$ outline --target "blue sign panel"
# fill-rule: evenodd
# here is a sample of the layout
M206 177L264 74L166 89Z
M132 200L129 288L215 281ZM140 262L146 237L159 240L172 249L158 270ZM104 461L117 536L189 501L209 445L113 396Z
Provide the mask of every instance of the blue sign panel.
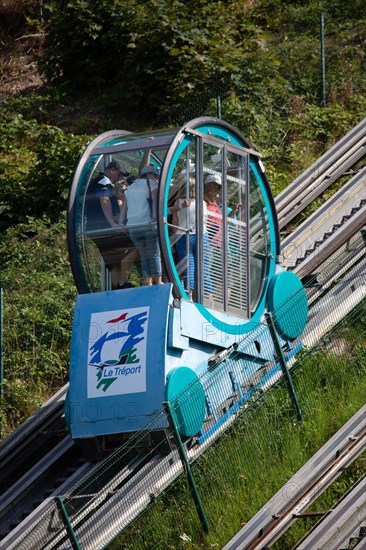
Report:
M161 409L164 398L167 327L172 284L163 284L127 290L78 295L75 311L71 347L69 404L70 408L70 429L73 438L83 438L139 430L157 412Z

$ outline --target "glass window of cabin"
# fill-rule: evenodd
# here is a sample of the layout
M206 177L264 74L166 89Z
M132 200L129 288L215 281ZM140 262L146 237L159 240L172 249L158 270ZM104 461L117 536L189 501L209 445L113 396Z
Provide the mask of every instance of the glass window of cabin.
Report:
M118 149L122 149L112 153L97 155L91 161L85 179L85 185L80 196L81 226L78 234L85 264L85 269L91 288L96 291L115 288L131 279L134 285L140 285L142 277L140 253L131 238L127 223L128 219L128 209L126 214L122 206L126 200L125 192L137 178L144 159L146 149L133 148L134 143L119 144ZM96 182L102 178L105 169L112 160L118 162L122 171L117 180L104 186L103 194L108 197L114 223L112 227L105 214L101 194L96 191ZM167 147L152 148L149 162L159 171L166 155ZM151 232L151 225L150 220L146 220L146 233Z
M248 165L248 155L232 151L226 146L212 150L212 145L204 144L204 157L206 173L204 186L205 192L205 199L208 209L209 261L213 300L215 308L224 311L229 311L240 316L248 316L248 276L247 253L247 204L246 193ZM209 167L209 160L213 161L213 165Z
M266 281L270 258L270 232L269 228L268 215L263 196L256 176L252 168L250 171L250 307L251 311L255 311L262 294Z
M248 166L249 156L229 149L226 145L218 143L216 139L192 136L189 144L182 152L176 163L171 180L168 197L168 227L171 252L181 290L184 298L193 300L222 311L230 311L239 316L249 317L248 254L247 220L248 216L247 186L249 170Z
M228 267L227 278L227 309L236 313L239 308L247 317L249 316L248 299L249 294L248 253L248 237L247 233L248 213L248 201L247 197L248 179L248 170L249 156L229 151L227 153L226 173L227 173L226 179L227 183L226 187L227 239L227 263Z
M191 299L195 298L194 294L195 284L197 277L196 220L196 142L194 137L191 143L185 148L176 162L170 182L168 197L168 227L171 253L181 291L183 291L185 297Z

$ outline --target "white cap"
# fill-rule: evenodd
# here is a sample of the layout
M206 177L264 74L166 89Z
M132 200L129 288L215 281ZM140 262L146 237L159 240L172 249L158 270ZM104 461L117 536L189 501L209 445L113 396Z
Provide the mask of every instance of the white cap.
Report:
M183 168L180 173L192 172L195 171L195 163L193 163L189 158L188 160L188 171L187 169L187 165L186 161L184 164L184 168Z
M222 185L222 181L221 177L217 174L210 174L206 177L205 182L205 184L212 183L216 183L220 185Z

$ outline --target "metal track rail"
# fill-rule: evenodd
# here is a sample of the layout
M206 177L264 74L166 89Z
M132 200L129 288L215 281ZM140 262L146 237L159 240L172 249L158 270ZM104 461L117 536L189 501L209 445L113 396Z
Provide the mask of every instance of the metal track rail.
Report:
M319 299L309 310L309 315L308 322L302 337L302 341L304 346L310 349L328 332L339 322L366 297L366 257L362 262L353 267L344 279L342 279L326 294Z
M325 333L366 296L366 260L365 258L347 274L346 278L339 281L337 285L332 288L331 292L322 297L309 311L309 320L303 340L306 347L312 347L321 335ZM127 515L116 522L114 518L119 516L117 510L120 501L118 497L110 499L104 507L103 503L104 499L103 495L105 492L105 498L116 488L116 495L126 495L124 486L117 490L122 481L118 475L107 488L108 490L96 495L92 499L88 511L91 515L91 522L103 521L106 528L110 520L112 525L107 530L104 536L115 536L124 525L127 520ZM151 494L157 495L182 472L180 461L170 467L171 473L164 472L164 480L159 480L158 472L161 466L157 464L157 468L151 475L154 482L151 486L147 486L145 493L140 495L137 504L131 507L138 515L151 499ZM3 542L7 544L6 548L18 548L25 532L30 524L28 518ZM190 450L190 459L195 460L199 453L204 451L221 432L218 432L196 451ZM79 536L87 537L82 525L77 525L79 521L83 524L83 516L78 515L75 527ZM38 515L33 514L33 521L37 522L41 514L45 512L45 508L41 507ZM131 522L135 517L132 512L128 514ZM48 501L48 506L55 506L52 499ZM235 416L231 416L227 425L235 420ZM42 472L41 468L35 467L34 472ZM171 455L168 460L177 462ZM21 485L26 485L26 481L22 480ZM14 540L14 545L10 545L10 540ZM136 480L131 482L131 487L135 484ZM116 509L113 509L113 502L115 502ZM334 304L340 305L335 308ZM222 430L227 426L223 425Z
M333 196L324 203L314 214L309 217L286 238L281 242L281 253L283 257L283 261L282 266L287 269L293 269L302 261L306 260L310 256L316 254L320 247L327 245L326 241L333 235L335 236L347 221L352 224L352 218L359 212L363 212L364 221L366 225L366 167L361 170L349 181Z
M45 502L53 501L52 497L66 492L93 468L95 464L84 459L81 452L68 435L55 446L21 477L6 491L1 495L0 512L0 532L3 539L0 543L0 548L8 548L11 540L18 537L26 528L30 524L45 511Z
M294 550L305 550L314 549L321 550L345 548L354 548L355 546L349 546L349 539L359 528L362 523L366 524L366 478L364 477L336 506L331 509L323 520L315 526L311 533L296 546Z
M19 549L19 543L26 532L39 522L39 518L46 514L55 504L55 497L71 490L96 464L87 461L75 468L76 461L72 459L67 468L65 466L65 462L68 451L67 450L59 455L63 460L62 474L59 469L53 473L59 476L61 474L63 482L55 488L49 478L52 471L52 467L48 465L47 472L47 492L48 496L32 493L32 498L22 500L18 505L27 507L24 515L27 516L0 541L0 550ZM27 550L39 548L28 543ZM39 475L35 480L37 484Z
M47 469L51 468L52 464L58 461L74 444L70 437L63 440L50 451L47 455L37 462L37 463L34 467L29 469L25 475L20 478L12 485L11 489L2 494L2 499L0 505L0 518L2 518L8 511L13 509L25 493L33 488L36 478L43 475Z
M156 497L170 485L183 470L182 465L176 454L172 454L162 459L155 457L152 464L148 465L130 479L128 487L123 484L124 474L119 474L100 492L91 497L90 504L86 510L90 517L85 525L85 511L72 520L76 535L83 548L88 548L90 533L94 530L100 541L100 546L95 546L95 538L93 544L93 550L108 543L127 525L151 503L151 494ZM41 507L38 514L33 515L33 523L28 518L0 544L0 548L13 549L23 548L29 550L26 534L27 529L34 525L45 512L47 508ZM317 328L320 322L324 325L324 332L328 331L330 320L323 317L319 319L321 307L319 306L318 318L315 314L310 321L309 330L305 344L310 345L314 344L318 332ZM219 436L220 432L216 432L205 444L187 451L190 461L194 460ZM59 548L66 533L62 528L57 538L47 544L47 548L55 547ZM130 500L131 505L127 513L121 513L121 497ZM350 297L350 308L354 306L365 293L365 285L362 289L362 296L357 291L356 302ZM54 505L54 500L48 499L48 509ZM227 425L235 421L235 414L228 420ZM97 528L103 525L103 529L100 533ZM332 310L332 323L334 320L334 310ZM228 427L223 425L221 431ZM310 329L314 324L314 332ZM167 471L167 462L170 466Z
M54 436L58 429L65 430L64 422L62 417L64 401L68 385L66 385L56 393L41 407L15 430L0 443L0 483L5 484L12 474L30 459L30 457L40 450L41 446L50 440Z
M298 276L301 279L313 272L336 252L359 231L365 226L365 209L360 209L357 213L340 227L337 232L331 235L320 247L316 249L300 263L293 270Z
M304 465L281 489L245 526L222 550L260 550L273 544L289 527L297 518L301 512L309 507L327 487L333 483L346 467L354 461L366 448L366 427L365 422L366 406L364 406Z
M131 462L120 472L109 481L101 491L89 495L88 505L72 518L73 527L79 543L84 550L102 548L111 541L126 527L156 498L183 472L183 466L177 450L173 450L166 456L152 455L148 463L133 473L135 459ZM42 507L41 513L33 516L33 524L25 521L5 539L0 544L0 549L13 550L28 550L32 547L27 535L27 531L32 529L32 525L36 524L47 511L54 509L54 502L48 498L47 507ZM43 527L45 539L42 548L46 550L53 548L70 548L70 541L63 543L67 533L62 524L57 525L55 518L51 516L50 532L54 532L59 529L56 535L49 540L49 534L48 527ZM199 446L195 446L186 451L190 462L195 461L235 420L235 415L231 415L227 420L212 436ZM127 511L121 508L121 501L131 503ZM89 473L93 477L93 470Z
M117 474L101 491L91 495L87 507L71 519L75 531L77 539L85 550L89 548L93 550L103 547L110 542L150 504L152 496L157 497L182 473L183 469L176 450L165 457L153 456L148 464L144 466L125 482L126 476L124 472ZM332 289L333 294L330 298L326 295L311 309L310 314L309 326L304 337L304 345L311 347L318 341L319 336L329 331L330 327L335 324L366 295L366 283L364 273L365 264L354 267L354 272L347 275L353 279L354 290L349 290L350 283L343 285L341 295L337 294L337 286ZM225 425L200 446L193 447L186 452L191 463L236 419L234 415L229 417ZM23 548L29 550L25 525L18 525L18 537L11 537L15 544L8 544L7 550ZM63 545L63 541L67 535L65 529L60 524L60 530L56 537L46 543L47 537L45 539L46 548L68 548L70 543ZM327 307L327 302L338 303L339 297L342 304L341 308ZM126 511L121 510L121 500L132 503ZM360 277L359 285L355 283L355 277ZM324 310L328 312L328 316L324 315ZM50 501L49 506L55 506Z
M281 230L327 188L337 179L343 175L363 157L366 153L366 117L345 136L339 141L302 174L297 178L283 191L275 197L275 204L278 216L279 226Z

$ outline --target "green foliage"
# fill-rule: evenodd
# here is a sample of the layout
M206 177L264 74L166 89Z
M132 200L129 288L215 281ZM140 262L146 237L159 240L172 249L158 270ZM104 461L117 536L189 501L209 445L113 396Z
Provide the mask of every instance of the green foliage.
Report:
M66 382L67 378L72 315L76 293L73 282L67 255L65 220L52 224L49 219L31 219L10 229L2 235L0 243L0 255L2 263L0 282L4 297L4 366L5 384L4 389L7 432L32 412L56 389Z
M8 0L0 3L0 39L5 40L10 37L15 37L20 35L27 29L32 29L39 23L39 19L41 15L41 0Z
M72 135L67 135L57 127L39 124L33 119L27 119L21 113L13 112L5 112L0 122L0 211L1 215L0 228L6 228L13 224L26 221L27 216L40 216L44 214L49 216L51 220L56 220L60 214L65 209L71 177L86 141L86 136L76 137Z
M152 0L148 2L116 0L80 1L50 0L43 4L45 43L39 64L52 87L30 96L8 100L1 132L0 143L13 144L12 155L6 149L0 168L0 209L4 226L25 220L25 216L45 213L51 217L63 208L70 177L86 138L73 137L72 133L88 132L99 133L111 127L121 127L130 130L181 124L197 116L217 114L216 98L220 95L223 118L238 128L264 156L273 190L277 193L365 115L366 101L364 38L366 24L360 0L351 0L346 6L338 0L330 2L262 0L258 2ZM320 12L324 12L327 109L320 109ZM33 19L40 24L37 5L35 1ZM17 159L24 161L17 179Z
M252 20L249 6L242 3L222 2L190 2L152 0L148 3L115 1L111 6L109 2L102 0L95 4L71 2L61 11L49 10L49 28L46 39L46 47L42 62L43 69L49 80L68 82L75 88L102 88L114 86L119 97L119 108L127 101L128 106L138 106L140 117L148 121L167 120L174 118L193 101L198 101L202 98L216 97L218 92L237 87L259 107L267 96L263 92L270 85L278 90L280 96L287 85L278 75L278 60L266 49L264 32ZM192 10L196 16L192 21Z
M40 66L49 81L57 83L66 82L74 89L86 91L90 90L94 91L109 87L109 91L123 75L123 87L130 85L136 75L136 68L132 74L125 73L126 69L125 60L126 54L134 48L133 40L138 30L143 34L148 18L147 14L150 10L154 18L154 6L144 6L137 2L132 2L100 0L96 2L81 2L77 0L72 0L68 2L49 1L45 7L45 13L48 23L48 30L45 44L46 48L45 53L40 61Z
M320 50L319 27L320 9L325 13L328 104L350 101L357 92L360 99L365 96L363 41L365 23L360 17L359 0L350 2L351 8L346 9L337 1L320 6L318 2L290 2L285 5L277 0L264 0L255 3L153 0L145 3L135 0L129 2L100 0L95 3L72 0L58 9L59 1L46 4L48 25L44 54L40 64L51 82L67 82L74 90L109 91L110 105L118 117L126 109L135 109L142 124L163 124L181 119L183 113L187 119L204 114L212 97L223 96L223 116L238 127L246 131L246 135L268 150L270 142L280 146L287 130L286 119L297 105L296 98L303 103L320 104ZM193 113L196 105L201 105L201 111Z

